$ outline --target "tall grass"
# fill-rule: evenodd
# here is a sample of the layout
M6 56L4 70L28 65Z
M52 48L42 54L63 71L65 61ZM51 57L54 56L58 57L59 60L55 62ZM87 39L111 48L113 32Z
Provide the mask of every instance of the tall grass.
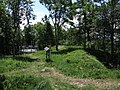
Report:
M0 86L3 86L5 90L53 90L53 85L51 81L50 77L45 77L41 76L41 70L46 67L53 67L59 70L59 71L67 76L70 76L80 78L87 78L102 79L106 78L113 79L120 79L120 71L118 70L114 70L114 71L107 68L93 56L89 54L83 50L79 47L64 47L58 52L57 53L53 47L51 54L51 58L52 62L47 63L46 60L45 51L39 51L35 53L25 56L19 56L15 58L10 57L6 57L0 58L0 75L4 75L2 76L4 77L0 76ZM73 85L70 85L70 83L60 81L60 79L57 80L57 79L53 77L54 85L54 87L58 88L60 90L96 90L96 87L87 85L89 86L82 87L80 88ZM39 58L39 62L31 60L31 57L35 57Z
M18 75L20 76L15 76L7 77L5 81L3 83L4 89L7 90L53 90L50 85L50 83L46 80L39 76L40 77L34 77L30 75Z
M32 64L29 62L21 61L8 57L6 58L4 58L0 59L0 73L9 72L13 70L18 70L22 68L26 68Z
M29 73L24 71L25 72L22 72L23 70L28 68L31 67L31 66L36 64L37 63L22 60L18 59L18 56L17 59L14 59L10 57L5 57L1 59L0 60L0 75L1 73L0 78L0 90L1 90L1 87L5 89L3 90L54 90L51 87L50 83L48 82L50 81L48 81L39 75L39 77L35 76L36 75L32 76L33 75ZM17 71L22 71L18 73ZM40 66L37 67L40 68ZM11 72L13 73L10 73Z
M119 70L113 71L107 68L93 56L88 54L88 53L83 50L82 49L77 47L78 48L74 47L66 47L67 48L59 51L60 52L55 52L53 49L51 56L51 60L54 61L50 63L46 63L47 66L54 67L58 69L66 75L71 76L82 78L97 78L95 79L112 78L116 79L120 78L120 74ZM41 60L45 61L45 53L44 51L40 51L40 52L35 53L32 55L38 56Z

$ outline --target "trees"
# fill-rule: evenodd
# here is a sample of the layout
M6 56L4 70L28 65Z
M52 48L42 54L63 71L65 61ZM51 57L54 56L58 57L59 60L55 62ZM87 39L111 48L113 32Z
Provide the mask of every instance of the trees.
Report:
M32 45L33 46L36 44L34 42L35 38L35 34L36 34L35 30L34 30L32 25L28 25L30 26L26 26L24 29L24 33L25 37L24 35L25 43L26 46Z
M72 6L70 6L74 8L71 8L75 11L72 15L77 18L78 23L75 25L74 26L78 32L77 34L80 41L78 42L81 42L82 41L84 48L94 48L92 49L103 51L105 54L106 52L111 54L110 62L112 62L113 58L115 58L114 55L119 52L119 49L116 48L120 47L118 45L118 41L119 43L120 39L118 39L119 35L119 28L120 28L118 23L120 18L120 8L119 6L120 2L117 0L111 0L107 1L103 0L85 0L83 3L83 0L76 0L78 1L74 2ZM71 24L72 26L74 22L71 22ZM80 39L79 36L80 36L81 36Z
M44 49L45 45L45 27L43 23L39 22L37 24L33 25L33 27L36 31L37 32L36 35L36 43L39 49L39 50Z
M116 25L116 20L120 19L118 18L119 17L118 15L118 13L115 13L118 11L118 7L117 9L116 7L118 3L118 0L111 0L109 3L110 9L111 9L110 13L110 17L109 22L110 20L109 24L110 22L110 32L111 46L111 53L113 56L114 52L114 35L115 37L114 33L115 35L115 30L117 26ZM118 17L115 17L117 16L118 16ZM119 9L120 9L120 8L119 7Z
M62 44L64 43L74 45L83 45L84 49L90 48L95 50L102 51L105 53L110 53L111 55L111 61L114 57L114 56L120 53L120 5L120 1L116 0L76 0L76 2L72 2L72 0L40 0L41 5L42 4L48 9L49 13L49 17L45 16L44 19L44 24L42 23L38 23L34 25L30 25L30 21L31 19L35 19L35 17L32 12L34 11L32 9L33 3L31 0L2 0L0 3L0 45L1 45L0 49L0 53L4 54L8 54L12 53L14 56L19 50L19 46L21 46L21 39L27 43L24 45L38 45L39 49L43 49L46 45L52 45L56 44L56 49L58 52L58 44ZM24 35L21 30L19 25L24 23L22 23L23 19L27 21L27 25L25 26L24 33L25 31ZM51 26L50 21L50 19L53 23L54 28ZM68 28L64 29L63 28L67 22L67 27ZM25 40L23 39L25 36ZM55 38L54 36L55 33Z
M50 23L48 18L47 17L46 15L44 18L45 19L44 24L45 22L45 41L47 46L51 46L54 45L54 40L53 29Z
M101 3L101 7L100 5L98 10L100 11L96 12L99 14L97 20L99 20L97 24L97 26L100 30L101 28L101 31L103 34L102 33L103 37L102 35L103 39L103 43L104 51L108 48L111 50L109 51L107 49L107 52L112 52L110 53L113 54L115 47L115 38L116 38L115 34L119 34L119 33L115 31L117 30L116 27L119 28L118 26L119 26L117 23L119 19L119 15L118 12L119 14L118 6L119 2L115 1L115 2L111 0L109 2L105 2ZM110 45L107 45L107 40L108 42Z
M2 0L1 2L0 0L0 54L10 54L11 52L11 48L12 42L11 44L12 40L11 37L12 39L12 27L11 29L12 23L11 25L12 18L11 17L7 12L6 8L7 8L5 4L6 2L6 0Z
M65 0L67 1L61 0L56 0L58 1L54 0L40 0L40 3L44 5L48 10L50 14L50 16L54 25L55 30L55 34L56 48L57 52L58 50L59 37L59 33L61 25L62 25L66 22L64 21L67 21L66 17L67 18L66 16L68 15L66 14L67 10L69 10L69 6L71 5L72 1L70 0Z
M58 42L59 40L59 28L64 25L59 23L63 22L62 21L67 22L74 26L74 27L78 32L76 36L77 37L79 37L75 39L82 41L77 41L82 43L84 47L84 49L89 48L93 48L98 50L102 50L105 52L111 52L111 56L113 54L116 48L115 47L118 43L116 45L116 37L117 39L117 43L119 40L117 37L119 37L119 33L115 30L119 30L119 9L119 4L120 2L117 0L111 0L107 1L103 0L77 0L76 2L72 3L73 2L68 0L66 1L57 1L57 2L54 0L40 0L40 4L41 2L49 11L54 24L55 30L56 42ZM78 23L76 26L73 19L76 18L77 18ZM58 44L56 43L56 50ZM68 4L70 6L67 6ZM65 4L66 6L64 6ZM62 16L64 17L61 17Z
M40 22L36 23L38 24L33 25L33 27L36 31L36 42L39 47L39 49L45 49L43 48L47 46L51 46L55 45L54 34L52 25L50 23L48 18L47 17L46 15L43 20L44 22L44 24Z
M0 1L0 21L1 19L0 26L0 38L1 46L0 50L1 48L1 53L3 54L7 54L5 53L9 54L12 53L14 57L15 55L19 50L20 42L20 40L21 32L20 27L19 25L21 24L23 19L25 20L27 17L27 21L32 18L34 18L34 14L33 16L30 12L32 11L31 9L32 1L30 0L4 0Z

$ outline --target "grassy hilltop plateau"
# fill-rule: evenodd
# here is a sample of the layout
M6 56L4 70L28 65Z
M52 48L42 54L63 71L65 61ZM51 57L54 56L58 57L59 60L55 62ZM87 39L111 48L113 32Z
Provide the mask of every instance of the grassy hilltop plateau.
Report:
M120 71L118 70L113 70L109 69L102 64L96 57L91 55L80 47L75 46L69 47L71 46L59 46L59 52L56 52L54 47L52 47L51 56L51 60L50 62L46 62L46 60L45 51L43 50L33 53L19 55L14 58L11 56L5 56L0 58L0 86L1 90L4 88L6 90L120 90Z

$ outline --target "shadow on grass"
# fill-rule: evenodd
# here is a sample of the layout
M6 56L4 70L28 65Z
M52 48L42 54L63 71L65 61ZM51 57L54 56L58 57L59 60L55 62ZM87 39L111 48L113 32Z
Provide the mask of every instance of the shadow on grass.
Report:
M57 52L56 50L56 52L52 52L52 54L68 54L66 53L71 52L82 48L74 48L70 47L72 48L66 48L68 49L61 50Z
M98 60L104 64L104 66L105 66L110 69L119 69L120 67L120 54L111 55L110 53L104 52L99 50L91 49L86 49L85 51L92 55L94 55Z
M0 56L0 60L1 60L5 57L2 56Z
M29 62L33 62L37 60L37 58L32 58L25 56L17 56L13 58L13 59L21 61Z
M49 63L53 62L53 60L51 59L46 59L46 62Z
M11 55L9 56L4 56L0 57L0 60L5 59L9 59L10 58L14 60L22 61L29 62L33 62L37 60L39 58L32 58L25 56L18 55L14 57Z
M5 55L1 54L0 55L0 59L1 61L4 57L5 59Z
M5 81L5 76L4 75L0 75L0 90L4 90L3 82Z

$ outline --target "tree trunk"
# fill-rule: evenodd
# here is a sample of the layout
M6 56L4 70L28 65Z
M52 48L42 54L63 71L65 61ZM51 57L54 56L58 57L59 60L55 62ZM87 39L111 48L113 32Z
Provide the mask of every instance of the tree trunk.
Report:
M87 38L88 44L88 48L90 48L90 40L91 42L90 37L90 30L91 29L87 28Z
M114 31L113 26L112 24L111 35L111 55L115 54L114 53Z
M58 48L58 36L57 27L55 25L55 38L56 50L56 51L60 50Z
M86 49L86 23L87 25L86 18L86 13L85 12L83 13L85 22L84 29L84 49Z
M103 36L103 48L105 54L106 45L105 47L105 29L104 27Z
M56 51L60 50L58 48L58 33L57 22L56 24L57 20L56 13L55 11L55 26L54 24L55 28L55 38L56 50Z

